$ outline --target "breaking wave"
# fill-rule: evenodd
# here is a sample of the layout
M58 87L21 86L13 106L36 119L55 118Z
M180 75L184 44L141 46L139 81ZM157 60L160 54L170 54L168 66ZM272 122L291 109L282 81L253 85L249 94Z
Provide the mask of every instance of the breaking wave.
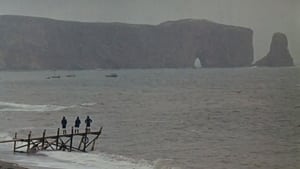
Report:
M98 168L105 169L153 169L153 166L144 160L136 161L132 159L126 158L122 156L110 155L103 153L94 154L94 153L62 152L56 151L58 152L41 152L39 153L41 156L30 159L33 166L51 168L77 169L83 169L81 168L90 169L100 169Z
M70 107L65 106L51 105L38 105L22 104L7 102L0 102L0 112L10 112L14 111L29 112L41 112L54 111L58 111L69 108L74 107L72 106L68 106Z
M42 168L65 169L102 169L181 169L175 161L170 159L161 159L151 162L144 160L136 160L122 156L118 155L112 155L104 153L94 152L87 153L75 152L53 151L43 151L36 153L38 154L27 156L29 155L9 153L11 152L12 143L8 143L0 145L0 152L5 152L5 156L0 155L1 159L7 161L19 164L20 165L31 168ZM10 140L13 138L7 133L0 133L0 140Z
M145 160L141 160L137 161L133 159L127 158L122 156L105 154L106 153L86 153L74 152L52 151L53 152L47 151L43 151L36 153L38 154L28 156L23 154L18 154L8 153L11 152L12 143L8 143L0 145L0 152L6 152L4 157L0 156L2 160L6 160L10 162L17 163L24 166L32 168L38 168L40 167L44 168L71 169L100 169L98 168L105 169L153 169L154 167L149 163ZM0 133L0 141L7 140L12 140L8 133Z

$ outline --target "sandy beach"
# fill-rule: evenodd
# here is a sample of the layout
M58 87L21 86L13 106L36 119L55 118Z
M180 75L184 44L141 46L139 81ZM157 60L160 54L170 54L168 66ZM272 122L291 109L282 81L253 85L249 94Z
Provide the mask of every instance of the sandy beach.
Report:
M22 167L16 164L2 161L0 161L0 169L28 169L26 168Z

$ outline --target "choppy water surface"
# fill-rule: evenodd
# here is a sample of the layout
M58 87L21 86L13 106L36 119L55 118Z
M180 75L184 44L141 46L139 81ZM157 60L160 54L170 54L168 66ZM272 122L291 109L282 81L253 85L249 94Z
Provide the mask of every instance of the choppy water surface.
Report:
M0 145L0 159L13 161L27 166L57 168L98 168L113 169L117 168L154 169L249 169L257 168L268 169L296 169L300 167L300 68L240 68L236 69L167 69L141 70L114 70L66 71L0 72L0 136L1 140L10 138L15 131L24 136L31 130L37 135L41 135L44 128L53 133L60 124L61 116L66 116L69 121L69 128L78 115L83 120L89 114L93 120L92 129L98 129L100 125L104 126L103 136L99 141L95 152L89 153L45 152L30 156L15 154L11 153L11 145ZM108 78L104 75L117 72L118 78ZM46 79L54 74L62 78ZM73 73L77 77L65 77Z

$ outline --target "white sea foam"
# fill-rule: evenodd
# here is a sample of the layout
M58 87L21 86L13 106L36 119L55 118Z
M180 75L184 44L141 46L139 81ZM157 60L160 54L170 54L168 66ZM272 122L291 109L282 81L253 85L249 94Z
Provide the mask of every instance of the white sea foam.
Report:
M105 169L152 169L154 168L150 163L145 160L141 160L137 161L132 159L121 156L114 155L110 155L103 153L92 153L94 152L88 153L72 152L54 151L42 151L32 156L27 156L23 154L18 154L8 153L6 157L2 157L5 159L18 164L32 168L36 168L43 167L47 168L68 169L100 169L98 168ZM0 151L5 152L10 152L12 147L11 143L0 144ZM10 140L13 138L7 133L0 133L0 140Z
M12 140L12 137L7 133L0 133L0 141ZM8 147L11 148L11 146L12 148L11 143L1 143L0 146L0 150L5 150L5 151L9 150Z
M90 169L100 169L98 168L105 169L153 169L153 166L146 161L145 160L137 161L120 156L110 155L103 153L96 154L94 153L62 152L58 151L56 152L40 152L37 154L41 154L44 156L32 157L28 157L32 159L30 159L31 165L39 167L59 168L70 169L83 169L81 168Z
M44 112L53 111L57 111L73 107L71 106L67 106L49 105L39 105L21 104L9 102L0 102L0 112L9 112L14 111L31 112Z
M0 140L9 140L13 138L7 133L0 133Z
M13 143L14 142L8 142L6 143L1 143L0 146L0 151L3 151L8 152L12 151ZM5 141L14 139L7 133L0 133L0 141ZM18 146L26 145L26 143L24 142L20 143L20 142L15 145ZM26 147L22 148L19 150L23 151L26 151Z
M159 159L155 161L154 164L154 169L182 169L180 168L178 163L172 159Z
M87 107L96 105L98 103L90 102L88 103L84 103L80 104L80 106Z

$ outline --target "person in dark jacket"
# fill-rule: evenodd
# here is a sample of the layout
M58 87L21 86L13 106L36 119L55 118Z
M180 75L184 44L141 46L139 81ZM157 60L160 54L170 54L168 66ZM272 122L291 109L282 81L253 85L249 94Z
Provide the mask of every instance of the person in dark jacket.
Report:
M75 121L75 133L79 133L79 129L81 122L79 117L78 115Z
M63 134L66 134L66 130L67 120L64 115L61 121L63 132Z
M90 128L92 120L91 120L89 116L88 115L85 121L86 125L86 131L89 132L90 132Z

